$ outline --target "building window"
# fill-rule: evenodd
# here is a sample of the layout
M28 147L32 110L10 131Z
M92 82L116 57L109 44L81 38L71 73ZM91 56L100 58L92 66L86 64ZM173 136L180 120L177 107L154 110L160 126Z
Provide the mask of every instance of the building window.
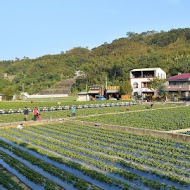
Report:
M138 83L136 81L133 85L134 90L135 89L138 88Z
M176 82L177 81L169 81L169 85L177 85Z
M148 82L142 82L142 88L148 88Z

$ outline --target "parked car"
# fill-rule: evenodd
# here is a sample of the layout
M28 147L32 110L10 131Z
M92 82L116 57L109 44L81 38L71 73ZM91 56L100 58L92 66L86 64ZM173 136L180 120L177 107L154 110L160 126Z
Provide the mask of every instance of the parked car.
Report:
M95 99L98 100L105 100L107 99L103 96L99 96Z

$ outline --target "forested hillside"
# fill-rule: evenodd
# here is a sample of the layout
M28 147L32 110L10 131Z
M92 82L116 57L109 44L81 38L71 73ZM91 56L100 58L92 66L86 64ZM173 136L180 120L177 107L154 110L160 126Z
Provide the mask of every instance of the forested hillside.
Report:
M166 72L168 77L179 73L190 72L190 28L186 28L184 29L173 29L167 32L162 31L158 32L154 31L149 31L139 34L131 32L127 32L125 38L116 39L111 43L109 44L105 42L104 44L91 50L86 48L78 47L68 51L57 55L47 55L34 59L29 59L27 56L20 60L17 58L14 60L0 61L0 93L5 93L6 91L15 92L27 91L30 93L37 93L43 89L51 88L62 79L72 78L75 70L81 70L85 72L85 77L77 79L76 85L74 86L73 90L84 90L87 85L104 85L107 76L109 86L110 85L118 85L122 81L128 80L130 69L149 67L161 67ZM7 73L8 76L13 75L14 77L13 81L3 79L3 73Z

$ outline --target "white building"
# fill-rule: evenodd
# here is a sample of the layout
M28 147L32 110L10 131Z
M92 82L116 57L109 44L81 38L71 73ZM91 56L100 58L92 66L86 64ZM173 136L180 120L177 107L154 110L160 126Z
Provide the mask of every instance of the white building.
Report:
M74 75L78 77L83 76L85 75L83 71L77 70L79 71L75 71Z
M22 92L21 95L21 99L27 100L28 99L43 98L63 98L68 97L68 94L56 94L42 95L34 94L36 95L30 95L26 92Z
M89 94L88 96L88 92L80 92L79 94L78 92L78 97L76 101L89 101L90 99Z
M3 94L0 94L0 101L4 100L3 99Z
M155 90L153 89L148 88L148 84L150 81L150 80L155 78L166 79L166 73L160 68L144 68L140 69L134 69L130 71L130 79L131 85L133 89L132 95L135 96L142 96L142 98L146 98L147 95L152 96L154 95Z

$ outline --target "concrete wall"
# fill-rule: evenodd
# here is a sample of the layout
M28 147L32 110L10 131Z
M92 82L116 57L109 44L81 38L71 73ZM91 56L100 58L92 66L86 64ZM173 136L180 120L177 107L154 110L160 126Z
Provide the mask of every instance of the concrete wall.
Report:
M180 134L173 133L165 131L160 131L144 129L128 127L124 126L120 126L114 125L104 124L91 122L75 120L69 120L72 122L77 123L81 123L93 126L98 126L100 128L116 130L123 131L129 133L140 135L147 135L159 138L164 138L179 141L186 142L190 143L190 135Z

